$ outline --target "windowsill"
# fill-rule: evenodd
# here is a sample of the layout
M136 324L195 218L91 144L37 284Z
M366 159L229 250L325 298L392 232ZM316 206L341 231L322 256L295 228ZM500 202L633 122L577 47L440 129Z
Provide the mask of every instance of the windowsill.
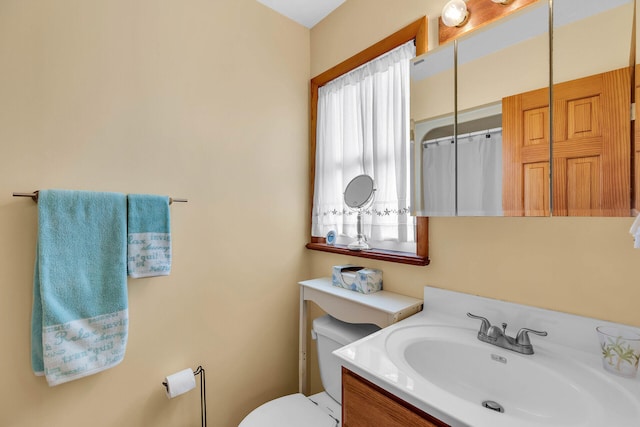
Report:
M420 266L424 266L428 265L430 261L428 257L421 257L413 253L374 249L375 250L357 251L349 250L345 245L329 245L325 243L318 243L312 242L305 245L307 249L365 258L373 259L391 262Z

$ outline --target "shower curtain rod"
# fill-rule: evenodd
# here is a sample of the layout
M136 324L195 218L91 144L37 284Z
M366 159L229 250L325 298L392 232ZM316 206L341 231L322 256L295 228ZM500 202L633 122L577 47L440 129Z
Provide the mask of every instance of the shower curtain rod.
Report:
M13 197L30 197L33 201L37 203L38 199L38 191L36 191L32 193L21 193L15 192L13 193ZM182 202L184 203L188 202L188 199L178 198L171 198L170 196L169 200L169 204L171 204L174 202Z
M461 139L482 135L495 133L503 129L499 127L495 128L477 131L467 133L458 135L458 138ZM423 147L428 145L450 140L452 141L453 135L447 136L424 141L422 143Z

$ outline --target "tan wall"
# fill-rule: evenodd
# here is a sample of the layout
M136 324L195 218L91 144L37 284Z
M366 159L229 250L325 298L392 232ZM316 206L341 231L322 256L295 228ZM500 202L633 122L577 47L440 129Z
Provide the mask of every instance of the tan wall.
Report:
M2 353L0 367L0 425L4 427L78 426L200 426L198 390L169 401L160 382L167 375L202 363L207 372L209 425L235 427L245 414L260 403L297 390L298 281L310 276L306 265L308 97L310 50L309 31L252 0L201 1L197 0L163 1L142 0L74 1L9 0L0 2L0 299ZM171 206L174 262L170 277L129 280L130 329L126 358L119 366L96 375L51 388L31 372L29 339L37 208L30 199L11 197L11 192L58 188L165 194L189 199L189 203Z
M425 14L435 16L443 4L426 0L350 0L311 33L252 0L158 2L138 0L116 0L105 2L12 0L0 3L0 272L0 311L3 315L0 338L3 343L0 425L10 427L55 426L154 426L199 425L198 391L167 401L160 383L165 375L201 364L207 369L209 417L219 426L234 426L254 406L297 389L297 280L329 274L330 265L361 260L303 250L308 228L307 173L308 79ZM33 201L11 197L12 191L30 191L42 188L159 193L188 198L190 203L172 206L174 257L172 276L129 281L130 339L124 363L105 372L53 388L31 373L29 358L29 330L37 214ZM634 265L639 255L627 234L632 219L521 219L454 218L431 220L431 266L422 267L366 262L385 271L385 288L419 297L425 284L639 325L636 306L640 296Z
M429 45L437 40L437 18L445 2L426 0L404 0L400 2L389 0L347 0L335 11L311 29L311 75L315 76L328 69L423 16L435 17L436 24L430 23L430 29L436 28L436 33L429 31Z
M350 262L380 268L384 271L385 289L417 297L422 297L423 286L427 285L556 310L640 326L639 301L640 250L633 250L633 240L628 233L633 218L431 218L430 223L430 266L416 267L351 258L318 252L310 255L312 276L328 276L332 265ZM424 14L430 8L437 14L445 2L414 2L395 2L363 0L348 0L337 12L341 16L333 16L312 30L312 72L321 71L331 66L337 52L346 58ZM351 35L352 28L345 24L350 22L358 22L357 33L366 34L367 41ZM393 14L387 7L393 2ZM315 378L314 388L319 388Z

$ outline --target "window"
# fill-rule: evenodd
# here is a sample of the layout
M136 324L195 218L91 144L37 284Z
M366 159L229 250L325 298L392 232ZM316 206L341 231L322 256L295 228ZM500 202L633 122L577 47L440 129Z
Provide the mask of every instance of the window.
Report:
M427 217L415 218L418 233L414 233L413 217L409 215L408 203L409 195L408 185L410 166L408 158L408 96L406 102L394 102L401 107L390 113L386 107L390 102L381 102L385 107L385 113L397 117L404 115L406 124L401 120L391 120L379 130L385 136L379 138L369 135L363 135L362 126L352 127L351 135L357 136L343 138L358 141L351 151L341 149L341 136L326 139L338 146L330 147L328 153L343 152L338 158L319 151L316 164L316 149L327 148L321 134L327 130L326 113L327 102L350 106L352 121L360 123L373 120L371 115L362 113L362 109L344 102L344 96L354 99L362 95L373 96L372 87L384 80L384 88L394 78L386 76L380 80L380 73L399 73L385 64L402 62L404 57L408 69L408 57L412 57L415 39L415 53L420 54L426 50L426 16L310 81L312 90L311 171L311 186L313 198L312 240L307 248L420 265L427 265ZM366 229L374 250L355 253L339 247L325 245L323 237L329 229L351 234L355 223L355 214L343 209L342 193L349 180L362 172L372 175L376 181L376 197ZM352 83L354 78L364 86L344 85L344 80L349 79ZM387 144L387 139L401 140L400 145ZM391 247L384 248L384 241L395 241ZM340 133L350 134L345 127L339 125ZM408 76L404 88L399 88L408 92ZM385 93L386 89L379 89L375 93ZM374 120L378 127L384 121ZM387 172L385 164L392 166ZM320 180L316 186L316 173ZM370 130L376 126L364 126ZM327 182L332 188L327 191ZM412 237L417 234L417 243ZM395 180L397 176L402 177L400 181ZM327 181L322 181L323 173ZM338 113L344 114L345 108ZM316 130L320 136L318 142ZM375 73L370 70L376 68ZM336 171L335 176L330 173Z
M337 231L338 243L347 244L356 234L356 212L344 206L343 193L348 183L358 175L366 174L374 178L376 190L372 205L363 210L363 229L372 247L411 252L415 252L415 237L414 219L410 214L409 204L410 194L409 93L409 62L415 55L414 42L410 41L347 73L319 88L317 117L315 187L312 215L312 235L318 237L326 236L329 230Z

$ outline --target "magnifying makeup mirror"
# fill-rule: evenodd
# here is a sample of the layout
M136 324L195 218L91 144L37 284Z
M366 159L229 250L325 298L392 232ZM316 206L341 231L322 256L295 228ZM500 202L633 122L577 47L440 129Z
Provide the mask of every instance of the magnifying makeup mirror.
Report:
M362 212L371 205L374 199L375 188L373 179L369 176L364 174L357 176L350 181L345 190L344 195L345 204L350 208L357 211L357 223L356 227L357 235L356 240L352 242L348 245L348 249L356 251L366 250L371 249L362 230Z

